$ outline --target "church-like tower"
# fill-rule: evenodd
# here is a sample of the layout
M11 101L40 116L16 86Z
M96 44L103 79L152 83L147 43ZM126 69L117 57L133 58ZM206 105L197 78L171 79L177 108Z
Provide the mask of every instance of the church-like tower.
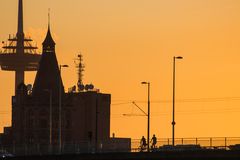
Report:
M13 140L20 144L27 144L34 147L34 144L49 145L51 138L51 145L55 146L58 144L59 132L59 114L59 92L62 91L62 97L64 97L64 89L59 69L55 51L55 43L52 37L49 24L48 29L45 39L42 44L42 54L37 72L32 90L32 93L27 91L25 84L19 85L16 96L13 97L14 101L13 105L12 122ZM44 148L40 149L45 152ZM62 114L64 115L64 111Z
M64 92L64 89L62 81L60 74L59 67L56 56L55 49L55 43L52 37L50 29L50 27L48 24L48 29L46 37L42 44L43 49L42 51L42 55L41 59L39 63L39 66L35 80L33 88L33 96L39 96L44 95L46 94L46 90L51 90L52 93L55 98L59 96L60 87L61 87L61 91Z

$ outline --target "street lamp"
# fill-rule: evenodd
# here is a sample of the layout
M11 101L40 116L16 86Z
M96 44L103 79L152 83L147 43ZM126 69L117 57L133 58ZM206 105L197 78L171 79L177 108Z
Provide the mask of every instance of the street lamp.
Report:
M175 144L175 123L176 125L175 120L175 63L176 59L183 59L183 57L179 56L175 57L174 55L173 60L173 110L172 115L173 113L172 117L173 115L172 124L172 146L176 145Z
M59 74L60 72L59 77L59 153L61 153L62 149L62 121L61 123L62 115L61 117L62 112L61 114L62 110L61 112L62 106L62 95L61 91L62 93L61 88L62 87L61 84L62 84L61 81L61 68L65 68L70 66L67 65L59 65L60 70Z
M148 85L148 110L147 117L148 115L147 129L147 150L149 153L149 144L150 140L149 142L150 128L150 82L143 82L140 84Z

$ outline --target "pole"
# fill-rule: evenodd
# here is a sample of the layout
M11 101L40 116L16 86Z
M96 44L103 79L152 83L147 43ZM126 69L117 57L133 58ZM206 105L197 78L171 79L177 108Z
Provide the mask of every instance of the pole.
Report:
M61 73L61 68L64 67L70 67L67 65L59 65L60 72L59 73L59 152L61 155L62 149L62 88Z
M174 55L173 60L173 111L172 115L173 113L172 118L173 116L172 123L172 146L176 145L175 144L175 124L176 126L175 117L175 67L176 69L175 64L176 59L183 59L183 57L179 56L175 57Z
M62 134L61 131L62 133L61 122L61 95L62 97L61 92L61 67L62 67L60 64L60 69L59 84L59 153L61 154L62 147L61 149L62 145L62 141L61 143L62 138Z
M147 85L148 89L148 106L147 121L147 152L149 152L150 151L149 146L149 144L150 140L149 142L150 128L150 82L142 82L142 84ZM134 103L144 114L146 112L143 111Z
M149 144L150 140L149 142L150 128L150 82L148 82L148 126L147 135L148 147L147 145L148 149L147 147L148 153L150 151L149 148Z
M50 94L50 115L49 119L50 117L49 124L49 128L50 126L49 131L49 138L50 150L51 153L52 149L52 90L51 89L49 90Z
M96 122L95 129L95 151L97 154L98 150L98 95L96 92L96 114L95 112L96 116L95 119L96 117L95 124Z
M175 58L176 58L174 55L173 60L173 107L172 118L173 116L172 123L172 146L176 145L175 144Z

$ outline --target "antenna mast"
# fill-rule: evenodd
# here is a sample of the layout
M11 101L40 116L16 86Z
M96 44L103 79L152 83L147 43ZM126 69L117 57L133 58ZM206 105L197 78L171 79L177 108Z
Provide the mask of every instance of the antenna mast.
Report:
M76 60L78 61L75 61L76 66L77 70L78 78L77 87L78 85L78 90L79 92L82 91L81 85L82 87L83 85L83 78L84 74L82 73L86 70L84 70L85 66L83 63L83 57L81 53L79 55L78 53L78 58Z

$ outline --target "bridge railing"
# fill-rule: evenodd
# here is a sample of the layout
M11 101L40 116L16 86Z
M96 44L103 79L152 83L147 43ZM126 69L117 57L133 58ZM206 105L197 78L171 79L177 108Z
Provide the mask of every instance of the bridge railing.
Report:
M113 141L112 143L106 142L102 142L96 145L96 143L83 142L63 144L60 152L58 145L42 145L38 144L26 145L20 145L16 144L7 146L0 146L0 151L7 151L15 155L32 155L55 154L65 154L86 153L109 152L141 152L140 143L140 139L131 139L131 144L127 144L127 142L121 143L120 145L121 141ZM198 146L204 149L227 149L225 150L233 149L229 146L240 144L240 137L202 137L198 138L175 138L175 145L180 147L188 146L188 150L190 145L190 147ZM158 138L155 150L156 149L160 149L166 147L166 146L171 149L172 142L172 138Z
M175 144L176 146L185 145L199 145L203 148L212 149L230 149L229 146L240 144L240 137L200 137L196 138L175 138ZM157 148L165 146L169 146L172 145L172 139L170 138L158 138L156 146ZM132 139L131 144L132 151L139 151L140 145L140 139ZM151 147L151 144L150 145Z
M28 155L50 155L69 154L90 153L95 153L116 152L131 152L131 143L130 139L125 141L121 141L117 138L115 139L103 141L100 141L97 143L90 141L82 141L74 143L62 143L61 147L57 144L51 144L53 145L45 144L39 144L35 143L29 144L21 144L5 145L0 145L0 153L3 152L7 152L12 154L15 155L23 156Z

